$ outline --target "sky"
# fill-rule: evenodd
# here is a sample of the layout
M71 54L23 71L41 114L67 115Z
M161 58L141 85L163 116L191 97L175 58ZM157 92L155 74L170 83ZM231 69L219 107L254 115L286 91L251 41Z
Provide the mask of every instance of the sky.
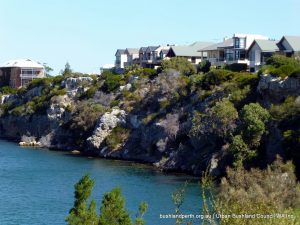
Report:
M284 35L300 35L300 0L173 0L154 0L150 1L140 0L0 0L0 65L8 60L15 59L28 58L47 64L54 69L53 75L58 74L68 61L74 71L86 73L97 73L102 65L114 63L116 48L138 48L142 46L165 44L190 44L196 41L209 41L216 42L221 41L225 37L230 37L235 33L242 33L261 34L272 38L279 39Z

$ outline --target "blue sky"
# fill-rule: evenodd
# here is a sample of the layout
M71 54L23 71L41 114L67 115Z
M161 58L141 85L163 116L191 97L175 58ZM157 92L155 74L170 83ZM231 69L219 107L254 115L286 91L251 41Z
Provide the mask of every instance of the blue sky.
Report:
M248 33L261 34L278 39L284 34L291 35L300 35L300 0L253 0L249 1L225 0L154 0L150 1L134 0L19 0L0 0L1 11L0 16L0 64L10 59L29 58L46 63L54 69L54 75L64 68L66 61L70 63L72 69L81 72L98 72L101 65L113 62L116 48L136 47L163 44L189 44L195 41L219 41L226 36L230 37L234 33Z

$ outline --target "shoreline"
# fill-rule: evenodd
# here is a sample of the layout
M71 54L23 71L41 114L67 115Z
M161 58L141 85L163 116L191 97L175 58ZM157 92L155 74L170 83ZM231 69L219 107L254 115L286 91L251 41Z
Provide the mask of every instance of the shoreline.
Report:
M18 147L23 148L28 148L46 150L56 152L60 152L65 153L70 156L75 157L87 158L98 159L109 160L115 162L121 162L135 164L142 166L144 166L154 171L156 171L163 174L164 175L187 176L191 177L192 178L191 182L198 182L201 177L191 173L185 171L179 170L167 170L161 169L158 167L149 162L141 160L113 157L107 156L109 157L102 157L96 154L90 154L84 153L80 150L65 150L57 148L50 148L38 146L21 146L18 144L19 140L14 138L4 137L0 137L0 141L1 140L13 143L17 145ZM71 152L74 151L80 151L79 155L78 153L75 154Z

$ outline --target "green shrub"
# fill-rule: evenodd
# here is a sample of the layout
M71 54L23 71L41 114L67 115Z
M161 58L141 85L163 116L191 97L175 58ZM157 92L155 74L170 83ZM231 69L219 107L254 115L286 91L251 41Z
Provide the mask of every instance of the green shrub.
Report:
M262 107L257 103L251 103L249 104L244 106L241 113L241 119L243 123L244 129L243 128L244 136L244 137L250 147L255 147L259 146L262 136L266 131L266 123L269 121L270 115L268 111Z
M121 75L117 75L110 72L105 72L107 73L103 73L102 76L105 80L104 83L103 88L105 92L112 92L119 88L120 84L121 86L122 77Z
M17 90L13 88L12 88L9 86L5 86L0 88L0 93L4 95L11 94L16 94L17 92Z
M221 179L220 188L217 188L217 194L214 194L210 181L206 178L201 179L204 187L202 193L203 199L203 215L209 215L215 214L230 215L232 216L219 219L206 219L203 224L239 225L243 224L252 225L263 225L267 224L276 225L294 225L299 224L299 217L297 217L297 211L300 206L300 186L296 179L292 162L283 163L281 160L277 160L265 170L253 169L248 171L240 167L235 169L227 169L227 176ZM273 215L278 213L282 214L293 215L292 219L284 217L282 218L249 218L243 217L239 218L235 218L231 215Z
M234 160L233 165L236 167L242 167L244 163L244 161L248 160L256 156L256 151L252 150L250 150L248 146L244 141L241 135L236 135L238 136L234 136L232 142L229 147L230 152L233 154Z
M275 67L276 68L278 68L282 66L288 65L295 66L293 67L299 66L299 62L297 61L293 58L288 57L281 55L275 55L271 56L268 60L267 58L266 64L268 65L271 65Z
M246 71L247 69L247 64L237 63L232 63L234 64L227 65L226 64L225 69L235 72L237 72Z
M157 75L157 71L154 69L148 68L144 68L141 72L142 75L147 77L151 79L152 79Z
M201 72L206 73L210 71L211 64L208 60L204 60L198 64L198 72Z
M120 126L116 126L111 132L109 136L106 139L106 143L110 150L115 150L128 138L130 134L130 130L126 128Z
M295 101L295 97L291 96L289 96L282 104L274 105L272 105L270 109L270 113L273 118L274 119L280 121L288 119L290 119L299 115L300 113L300 104Z
M234 73L227 70L213 70L204 75L204 76L201 83L202 83L202 88L206 90L210 90L211 89L215 86L219 85L227 81L232 80L235 74Z
M196 69L194 65L185 58L181 57L175 57L168 60L163 60L162 63L162 69L165 70L170 69L174 69L180 72L184 75L186 75L188 76L196 73Z

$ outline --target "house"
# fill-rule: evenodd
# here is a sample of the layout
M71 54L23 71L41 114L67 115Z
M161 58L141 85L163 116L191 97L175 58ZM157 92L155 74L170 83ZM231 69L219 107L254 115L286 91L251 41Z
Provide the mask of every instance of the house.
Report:
M232 38L228 38L221 42L220 42L198 50L200 52L204 55L206 52L207 59L211 64L211 65L216 67L218 68L225 64L225 49L233 48L233 40Z
M277 44L281 52L282 52L287 56L289 57L294 56L300 56L300 36L283 36L279 42Z
M234 34L232 38L233 40L233 47L227 48L225 48L225 58L226 64L231 64L235 63L240 64L245 64L249 67L249 61L247 57L247 51L254 40L260 39L261 40L268 40L268 37L260 35L250 34Z
M261 66L265 64L267 59L273 55L275 53L279 51L279 49L277 43L279 41L271 40L254 40L248 50L248 54L250 63L249 65L250 69L250 72L256 72Z
M140 53L141 51L143 55L140 54L141 57L139 57L143 59L140 62L141 67L146 68L154 68L156 57L156 49L157 49L161 46L149 46L147 47L143 47L140 49Z
M115 66L117 69L122 68L122 69L125 68L127 61L127 54L125 54L125 49L117 49L116 53L115 54L116 59L115 62Z
M39 63L34 61L30 59L21 59L17 60L11 60L5 63L1 66L0 67L0 86L10 86L13 88L20 88L25 86L29 83L34 79L40 78L44 78L45 77L45 73L44 66Z
M207 53L205 52L198 52L198 50L204 48L213 44L212 42L196 42L192 44L185 46L172 46L168 52L166 56L166 57L170 58L175 57L183 57L187 59L189 61L194 64L198 64L202 60L207 58Z
M123 65L127 66L130 66L134 64L139 64L139 49L137 48L126 48L124 53L127 55L127 62Z

